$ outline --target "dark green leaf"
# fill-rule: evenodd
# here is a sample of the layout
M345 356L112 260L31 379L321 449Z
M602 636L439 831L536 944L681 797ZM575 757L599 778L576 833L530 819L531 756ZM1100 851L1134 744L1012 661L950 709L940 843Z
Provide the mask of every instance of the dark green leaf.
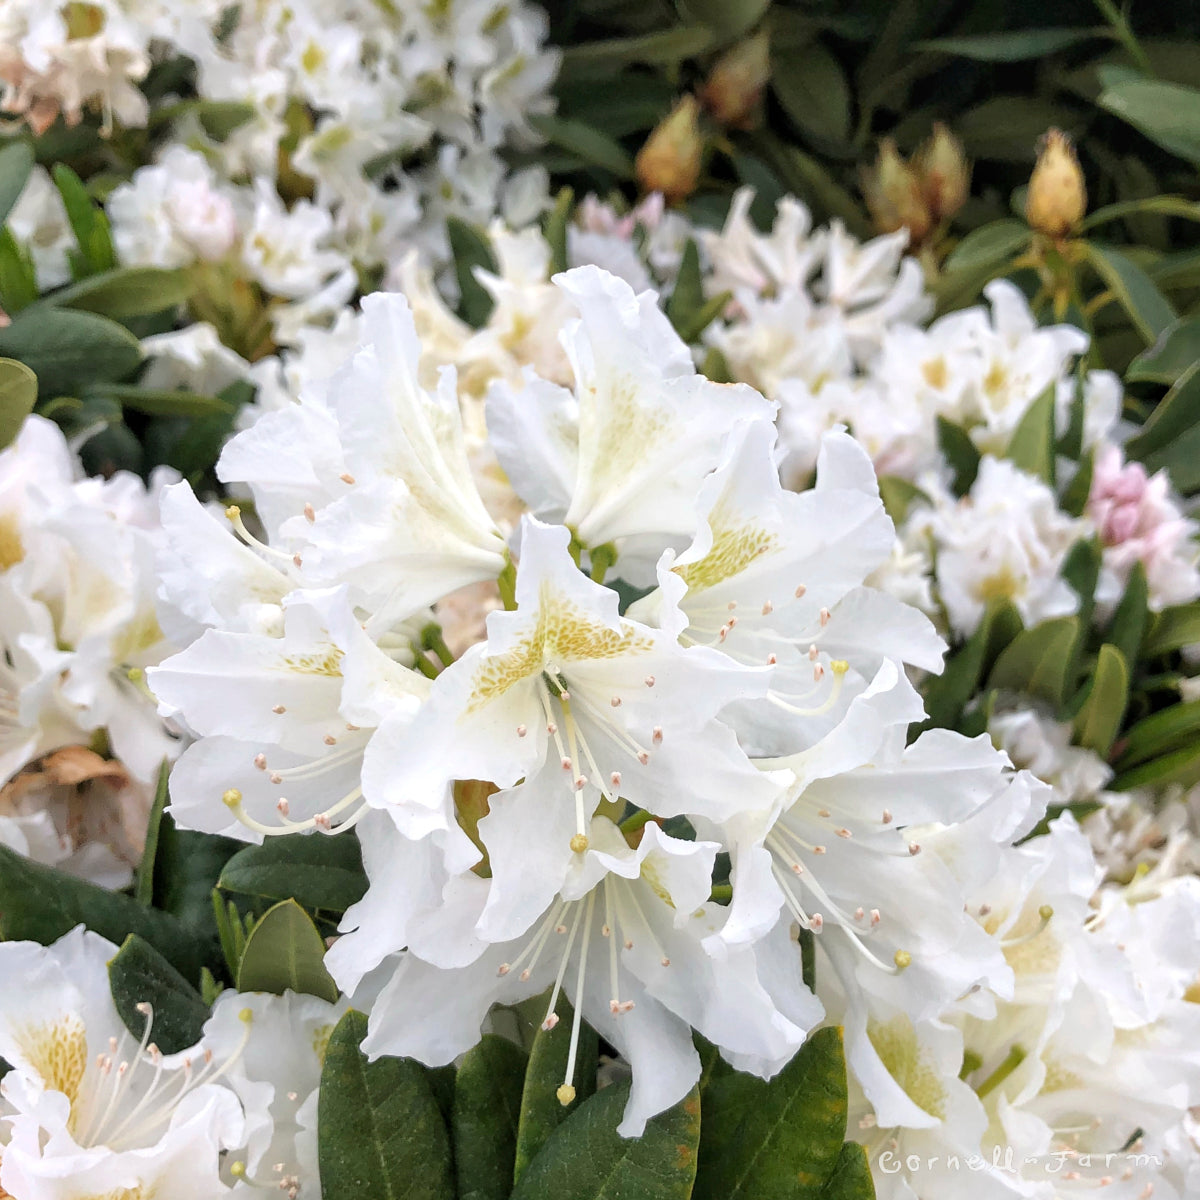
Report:
M19 246L9 229L4 227L0 229L0 304L10 317L24 309L38 299L38 289L35 267L27 250Z
M85 398L98 396L114 400L123 407L156 416L177 417L204 417L218 415L232 415L234 407L219 397L181 390L151 390L134 385L116 384L97 384L85 389Z
M163 813L158 825L153 867L153 906L176 915L197 936L207 937L211 945L215 935L211 927L211 893L225 863L244 844L233 839L177 828L169 810Z
M1200 642L1200 601L1189 604L1169 607L1156 614L1153 618L1143 646L1143 654L1148 658L1153 658Z
M633 37L590 42L566 48L563 55L562 77L571 79L609 77L620 69L633 63L652 64L673 64L701 53L714 43L713 31L702 27L677 26L662 31Z
M828 1027L815 1032L786 1067L769 1082L739 1073L712 1080L706 1092L700 1168L694 1200L806 1200L820 1196L840 1157L846 1125L847 1089L841 1029Z
M634 174L633 160L617 141L584 122L541 114L530 117L530 123L549 143L574 155L581 163L602 168L621 179L632 179Z
M496 275L499 269L487 238L472 226L455 216L447 219L447 232L454 261L456 275L460 290L460 314L466 322L477 329L486 322L494 306L494 299L475 276L475 268L480 268Z
M171 765L165 760L159 770L155 798L149 815L144 845L136 876L134 893L139 902L149 907L154 902L154 866L157 853L160 831L168 798L168 783Z
M262 991L280 994L287 990L315 995L332 1003L337 1000L339 992L323 963L325 948L324 942L308 914L293 900L285 900L272 907L255 925L248 938L238 970L237 985L239 991Z
M585 1023L581 1023L575 1074L569 1082L576 1089L576 1099L564 1107L557 1098L557 1090L564 1083L573 1023L573 1009L561 993L555 1010L559 1020L552 1030L538 1029L533 1041L523 1090L514 1165L514 1182L519 1178L556 1128L584 1101L596 1092L597 1034Z
M927 719L920 727L956 728L965 707L975 695L981 681L986 675L1003 649L1021 632L1021 620L1014 606L1007 602L989 606L975 631L962 647L949 656L941 674L930 678L924 689Z
M875 1191L865 1147L855 1142L848 1141L844 1143L832 1174L819 1194L821 1200L875 1200Z
M1200 358L1186 369L1159 403L1140 431L1127 444L1127 453L1132 457L1145 461L1156 452L1170 452L1176 445L1180 437L1200 425Z
M78 175L64 163L56 163L52 170L53 179L62 199L72 231L80 249L92 270L100 269L91 259L90 251L96 226L97 208Z
M367 1017L351 1010L342 1017L331 1036L324 1061L318 1103L318 1150L322 1194L329 1200L454 1200L451 1149L444 1121L424 1068L411 1060L384 1057L369 1063L359 1048L367 1030Z
M1200 165L1200 92L1194 88L1134 75L1118 79L1109 76L1096 103L1134 126L1165 150Z
M1169 302L1146 272L1130 258L1116 249L1089 241L1085 243L1087 250L1088 260L1129 316L1133 325L1147 343L1154 343L1160 334L1177 319L1177 315Z
M0 940L31 940L47 946L81 923L119 946L133 932L144 938L189 980L198 980L202 957L185 927L169 914L145 908L133 898L78 879L30 860L0 845Z
M120 319L159 312L186 302L194 289L194 283L186 271L147 267L116 268L78 281L44 297L43 304L95 313L114 319Z
M552 1197L574 1200L688 1200L696 1175L700 1122L700 1102L697 1088L676 1106L651 1119L641 1137L624 1139L616 1132L630 1091L628 1083L607 1086L579 1106L550 1136L541 1151L521 1175L510 1200L547 1200Z
M1089 497L1094 471L1094 450L1089 450L1080 460L1078 468L1064 491L1060 500L1060 505L1064 512L1077 517L1081 516L1085 510Z
M140 1039L146 1029L147 1014L139 1011L138 1005L150 1004L152 1040L164 1054L173 1054L195 1045L200 1040L204 1024L211 1012L199 993L152 945L136 934L130 934L108 965L110 987L114 1003L123 1022L135 1039Z
M1038 477L1053 488L1055 481L1056 452L1055 411L1055 386L1052 382L1031 404L1014 430L1006 452L1006 457L1021 469Z
M86 383L119 380L132 372L143 359L139 341L121 325L94 314L54 309L37 309L18 314L9 326L0 329L0 354L21 361L38 375L39 397L43 399L64 394L78 394Z
M0 151L0 223L4 222L17 202L27 182L34 163L33 149L27 141L17 140L8 142Z
M17 437L26 418L33 410L38 395L38 383L34 372L21 362L6 358L0 358L0 449L6 447Z
M1032 234L1026 222L1005 217L970 231L955 247L947 259L944 270L948 273L998 269L1009 262L1028 247Z
M1078 112L1067 106L1030 95L1003 95L993 97L963 112L954 122L954 128L971 158L1021 163L1031 162L1035 159L1039 140L1048 128L1055 127L1074 132L1079 126Z
M1154 195L1122 201L1101 207L1086 216L1080 223L1081 230L1088 230L1110 221L1144 215L1180 217L1187 220L1200 221L1200 204L1172 195Z
M674 289L665 306L666 314L678 332L685 328L704 303L703 285L697 243L689 237L684 249Z
M1149 598L1148 583L1144 566L1140 561L1136 561L1132 569L1122 598L1114 614L1105 639L1120 650L1128 664L1137 664L1141 656L1143 643L1149 622L1148 602Z
M513 1184L518 1125L527 1060L524 1052L514 1043L494 1035L486 1035L465 1057L458 1070L455 1085L452 1127L458 1200L508 1200Z
M1200 740L1193 738L1187 745L1118 774L1109 786L1112 790L1123 791L1147 787L1163 788L1173 784L1188 788L1200 782Z
M1147 381L1172 385L1190 368L1200 362L1200 317L1185 317L1174 322L1159 334L1155 342L1132 361L1124 374L1126 381Z
M249 846L233 855L224 866L217 884L223 890L275 900L293 899L309 911L340 914L365 895L367 881L362 863L361 848L353 832L334 836L315 834L268 839L261 845Z
M1200 732L1200 701L1190 701L1172 705L1143 719L1132 726L1122 741L1119 764L1123 771L1184 746L1194 745Z
M1106 28L1062 28L1048 27L981 34L972 36L951 37L915 43L913 49L943 53L988 62L1014 62L1043 57L1063 48L1083 42L1112 36Z
M952 487L956 496L961 497L970 491L978 472L981 456L966 430L961 426L939 415L936 419L939 446L954 474Z
M1106 758L1120 728L1128 702L1129 686L1129 672L1123 655L1119 649L1106 643L1101 646L1094 671L1084 702L1075 717L1073 725L1076 743L1093 751L1102 758Z
M821 42L812 42L800 50L777 52L772 59L771 86L781 106L796 126L805 133L840 141L844 140L849 133L851 117L849 90L844 73L836 57Z
M1045 700L1057 709L1064 701L1070 680L1069 672L1076 655L1076 642L1080 635L1080 623L1078 617L1063 617L1049 620L1022 632L1001 652L989 677L988 687L1022 691Z
M925 494L915 485L899 476L883 475L878 480L882 502L889 516L896 525L902 524L912 503L918 499L927 500Z
M770 0L677 0L680 11L685 20L705 25L712 29L723 38L730 39L743 35L753 27L770 7Z
M552 275L567 270L569 266L568 249L568 229L574 198L572 188L562 188L557 195L554 207L545 219L544 235L551 252L550 270Z

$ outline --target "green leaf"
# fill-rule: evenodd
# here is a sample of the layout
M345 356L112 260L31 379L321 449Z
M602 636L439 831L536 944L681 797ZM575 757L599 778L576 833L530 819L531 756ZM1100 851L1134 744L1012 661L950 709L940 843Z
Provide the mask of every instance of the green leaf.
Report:
M955 247L948 257L944 267L946 273L986 270L998 270L1027 248L1032 238L1031 230L1025 222L1011 218L1004 218L976 228L966 235Z
M879 477L878 481L882 501L888 515L897 526L903 522L912 503L917 499L928 500L924 493L915 485L899 476L885 475Z
M153 946L135 934L130 934L108 965L110 987L114 1004L126 1027L137 1040L146 1030L147 1015L139 1011L138 1005L151 1005L152 1040L164 1054L173 1054L195 1045L200 1040L204 1024L211 1012L199 993Z
M1158 404L1139 432L1126 443L1129 456L1145 462L1156 454L1165 454L1169 460L1181 437L1200 425L1200 359L1196 359L1182 374Z
M594 41L568 47L564 51L560 78L573 80L585 78L608 78L622 68L634 63L651 65L674 64L704 52L714 43L712 30L697 26L677 25L662 31L631 37Z
M510 1200L546 1200L550 1197L574 1200L688 1200L696 1177L700 1122L700 1102L697 1088L675 1107L650 1119L641 1137L624 1139L616 1131L629 1095L629 1083L610 1084L580 1105L550 1136L541 1151L521 1175Z
M1147 787L1162 788L1175 784L1189 788L1200 782L1200 742L1193 738L1188 744L1176 750L1118 774L1108 786L1111 790L1124 791Z
M530 124L552 145L569 152L584 164L599 167L622 179L632 179L634 174L634 161L617 141L582 121L540 114L529 117Z
M84 389L85 398L100 397L112 400L124 407L156 416L173 417L203 417L233 414L233 406L219 397L181 390L157 390L122 384L98 384Z
M194 113L208 136L219 142L223 142L238 128L253 118L259 110L253 104L237 101L205 100L186 100L155 109L150 119L151 130Z
M1177 319L1177 315L1169 302L1146 272L1131 259L1117 249L1089 241L1085 243L1088 260L1129 316L1135 328L1147 343L1153 343L1163 331Z
M1148 583L1144 566L1140 561L1136 561L1132 569L1121 600L1112 618L1105 640L1118 648L1128 664L1137 664L1141 656L1143 643L1149 623L1148 602L1149 598Z
M1136 76L1129 76L1119 79L1107 78L1097 103L1136 128L1165 150L1200 165L1200 90L1178 84Z
M154 898L154 866L165 808L168 801L168 787L170 764L164 760L159 770L155 796L149 816L142 855L137 871L133 894L142 905L152 906Z
M474 275L477 267L498 275L499 269L488 240L484 234L459 218L451 216L446 220L447 232L460 291L459 315L475 329L485 324L494 306L494 299Z
M573 1009L561 993L555 1010L559 1020L551 1030L538 1028L531 1048L522 1097L515 1156L513 1180L517 1181L556 1128L581 1104L596 1091L597 1034L585 1023L581 1023L575 1073L570 1082L576 1090L576 1098L564 1107L557 1098L557 1089L564 1083L573 1023Z
M788 1065L768 1083L740 1072L712 1080L706 1092L700 1168L694 1200L806 1200L820 1196L840 1157L846 1125L847 1087L841 1028L826 1027L813 1034Z
M8 227L2 227L0 231L0 304L11 317L36 301L39 295L35 269L29 252L18 244Z
M1121 741L1119 767L1124 771L1135 765L1154 759L1181 746L1194 746L1200 731L1200 699L1171 705L1142 719L1132 726Z
M855 1142L847 1141L843 1145L833 1172L819 1194L820 1200L875 1200L875 1191L865 1147Z
M1105 643L1100 648L1094 672L1083 703L1075 717L1073 724L1076 743L1093 751L1101 757L1106 758L1120 728L1128 704L1129 688L1129 673L1124 656L1115 646Z
M508 1200L513 1184L518 1125L527 1060L524 1051L512 1042L494 1035L484 1035L479 1044L468 1052L458 1070L455 1082L452 1128L458 1200Z
M8 143L0 151L0 223L6 221L10 212L16 204L29 178L34 162L33 149L27 141L15 140Z
M1022 691L1045 700L1057 709L1064 701L1070 680L1068 674L1076 652L1076 642L1080 635L1080 620L1074 616L1051 619L1020 633L1000 654L988 678L988 687Z
M102 210L96 205L79 176L64 163L58 162L52 169L53 179L63 201L70 225L77 241L80 257L75 264L77 275L88 275L112 269L117 265L108 221Z
M684 248L674 289L665 306L665 312L678 333L687 326L695 314L704 304L703 284L697 244L694 239L689 238Z
M917 42L911 48L918 50L943 53L986 62L1014 62L1040 58L1072 45L1112 36L1106 28L1072 28L1048 27L991 33L971 36L951 37Z
M119 946L133 932L144 938L189 980L198 980L203 958L185 926L169 914L144 907L133 898L78 879L25 858L6 847L0 845L0 940L31 940L47 946L81 923Z
M156 313L183 304L194 291L194 280L184 270L170 270L148 267L117 268L91 276L49 294L42 299L42 304L96 313L114 319L119 319Z
M1188 369L1200 362L1200 317L1184 317L1174 322L1161 332L1155 342L1132 361L1124 374L1127 382L1154 382L1172 386Z
M927 719L918 728L955 728L966 706L976 694L980 683L1004 648L1022 631L1020 615L1010 602L989 605L975 631L959 650L949 656L941 674L930 678L924 688Z
M1039 140L1048 128L1055 127L1075 132L1081 124L1079 110L1037 96L1016 94L995 96L961 113L953 122L953 127L971 158L1027 164L1035 159Z
M9 326L0 329L0 355L14 358L28 366L38 376L39 396L43 399L59 395L78 394L87 383L118 380L130 374L143 360L139 340L120 324L94 314L54 309L25 310L17 315Z
M1056 451L1055 416L1055 386L1051 383L1031 404L1014 430L1005 455L1017 467L1040 478L1053 488L1055 481Z
M1104 206L1087 215L1080 223L1080 229L1086 231L1109 221L1144 215L1177 217L1200 222L1200 204L1175 195L1154 195L1117 202Z
M1088 502L1094 471L1094 449L1089 449L1082 457L1075 472L1060 499L1060 506L1064 512L1076 517L1082 516Z
M32 411L36 402L38 391L37 377L29 367L12 359L0 358L0 450L15 440L26 418Z
M732 39L747 33L760 19L770 6L770 0L677 0L677 6L685 20L705 25L712 29L724 39Z
M359 842L352 832L332 836L313 834L268 839L261 845L249 846L233 855L224 866L217 884L220 889L277 901L292 899L309 911L340 914L365 895L367 882Z
M239 991L262 991L280 994L287 990L315 995L332 1003L338 999L339 991L323 963L325 948L324 942L308 914L293 900L285 900L272 907L255 925L248 938L238 970L237 985Z
M771 86L781 106L795 125L805 133L842 142L849 134L851 121L850 94L845 75L837 58L821 42L811 42L800 50L776 52L772 57Z
M153 877L152 890L154 907L171 913L193 932L193 937L206 939L215 957L215 933L211 925L211 894L225 862L245 844L229 838L177 828L168 809L159 818L152 871Z
M564 187L559 191L553 208L546 218L543 233L551 252L550 272L552 275L567 270L569 266L568 249L568 228L574 200L574 194L572 188Z
M318 1103L318 1152L322 1194L332 1200L455 1200L450 1141L426 1071L413 1060L384 1057L369 1063L359 1047L367 1031L367 1017L352 1009L342 1017L330 1038L323 1065Z
M952 489L957 497L967 495L978 473L981 458L980 454L967 431L961 426L939 415L936 419L939 446L954 474Z
M1185 605L1174 606L1164 609L1153 617L1143 648L1145 658L1154 658L1200 642L1200 602L1193 602Z

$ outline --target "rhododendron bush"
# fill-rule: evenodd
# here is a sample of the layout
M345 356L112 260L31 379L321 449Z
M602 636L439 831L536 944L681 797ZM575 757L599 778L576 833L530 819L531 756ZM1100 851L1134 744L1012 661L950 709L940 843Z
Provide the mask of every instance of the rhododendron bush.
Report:
M266 1190L302 1200L766 1200L1172 1198L1200 1195L1200 309L1200 97L1182 66L1200 30L1113 7L971 18L877 5L325 0L96 0L58 5L12 0L0 12L0 1193L16 1200L205 1200ZM1047 56L1074 75L1067 90L1029 65Z

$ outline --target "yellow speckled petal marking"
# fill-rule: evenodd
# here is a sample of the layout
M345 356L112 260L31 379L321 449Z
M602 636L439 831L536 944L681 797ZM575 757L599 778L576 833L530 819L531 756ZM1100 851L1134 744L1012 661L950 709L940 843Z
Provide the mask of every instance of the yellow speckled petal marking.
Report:
M330 645L321 652L286 656L284 661L289 670L302 674L321 675L332 677L341 676L340 664L344 653L335 646Z
M941 1120L945 1119L946 1098L944 1088L936 1070L928 1061L911 1022L906 1016L901 1015L886 1023L869 1023L867 1031L869 1039L883 1063L908 1096L924 1111Z
M67 1096L74 1111L87 1065L88 1054L86 1032L82 1021L76 1014L68 1014L52 1024L30 1027L19 1040L34 1069L49 1089L60 1092Z
M519 643L506 652L487 656L477 669L467 713L475 712L503 694L520 681L541 673L547 664L563 665L572 662L614 658L648 651L653 648L653 639L631 623L623 623L620 629L614 630L544 583L540 589L538 618L535 625Z
M709 514L709 523L713 533L712 546L704 557L693 563L676 566L674 570L693 592L712 587L744 570L761 556L778 548L778 536L764 528L742 521L721 501Z

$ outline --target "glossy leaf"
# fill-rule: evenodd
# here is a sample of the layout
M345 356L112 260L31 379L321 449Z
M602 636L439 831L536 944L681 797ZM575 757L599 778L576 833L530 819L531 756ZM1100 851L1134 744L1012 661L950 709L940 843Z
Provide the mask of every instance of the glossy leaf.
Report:
M971 231L958 243L948 257L944 268L946 272L975 271L984 268L989 269L998 268L1009 262L1028 247L1032 236L1029 226L1023 221L1006 218L991 222Z
M237 985L239 991L261 991L281 994L286 990L311 994L331 1002L337 1001L339 992L323 963L325 948L324 942L308 914L293 900L285 900L274 906L256 923L247 940L238 970Z
M1146 381L1172 385L1188 370L1200 361L1200 317L1184 317L1174 322L1161 332L1155 342L1132 361L1124 374L1126 381Z
M847 1110L846 1072L840 1028L823 1028L812 1035L788 1065L769 1082L738 1072L713 1080L706 1091L700 1167L694 1200L815 1200L835 1170L842 1150Z
M1144 657L1151 658L1174 651L1189 645L1200 643L1200 601L1184 605L1168 607L1154 616L1143 647Z
M1141 429L1127 444L1127 452L1131 457L1146 461L1154 455L1165 455L1169 461L1181 437L1200 425L1200 357L1186 369L1159 403Z
M1086 243L1088 260L1129 316L1132 323L1147 343L1153 343L1163 331L1177 319L1177 315L1169 302L1145 271L1121 251L1090 241Z
M1123 770L1158 757L1183 745L1193 745L1200 734L1200 700L1174 704L1139 721L1128 730L1122 741L1119 763Z
M139 1005L150 1004L152 1040L164 1054L173 1054L195 1045L200 1039L210 1011L197 990L152 946L137 934L130 934L108 965L110 987L114 1004L126 1027L136 1040L141 1038L146 1028L147 1015L139 1010Z
M110 318L117 319L156 313L183 304L194 290L194 283L186 271L148 267L117 268L93 275L47 295L42 304L96 313Z
M1200 222L1200 203L1186 200L1183 196L1165 195L1155 195L1117 202L1100 208L1087 215L1080 223L1080 228L1085 231L1096 227L1109 221L1144 215L1171 216Z
M0 223L4 222L17 202L29 178L34 162L33 149L27 141L14 139L0 149Z
M953 472L952 491L960 498L968 493L978 473L981 457L979 452L967 431L962 426L950 421L939 414L936 419L938 443L942 453Z
M359 1048L367 1030L367 1016L352 1010L343 1016L330 1037L322 1071L318 1105L318 1154L323 1196L351 1200L455 1200L450 1140L425 1069L413 1060L383 1057L369 1063Z
M518 1045L496 1035L486 1035L465 1057L458 1069L455 1081L452 1126L455 1168L459 1200L508 1200L513 1184L518 1128L527 1058Z
M1134 75L1119 79L1109 78L1097 101L1099 105L1132 125L1161 147L1193 163L1200 164L1200 89Z
M42 399L65 394L78 394L86 384L98 381L117 381L131 373L143 361L139 340L122 326L98 315L68 310L28 309L15 317L10 325L0 329L0 355L14 358L28 366L38 377L39 395Z
M38 390L37 377L29 367L13 359L0 358L0 449L6 447L17 437L26 418L32 411L37 400Z
M154 902L154 866L165 808L169 797L169 785L170 763L164 761L160 767L154 800L150 811L142 854L135 877L134 894L140 903L149 906Z
M269 839L260 845L249 846L237 852L226 863L216 884L222 890L274 900L292 899L309 911L341 914L365 894L367 884L359 842L353 832L334 836L314 834Z
M189 980L198 980L203 952L195 943L186 927L170 914L144 907L134 898L76 878L33 861L0 844L0 940L31 940L47 946L81 923L119 946L133 932L144 938Z
M622 1138L616 1131L629 1095L628 1082L608 1086L581 1104L551 1135L538 1155L519 1178L510 1200L547 1200L552 1197L574 1200L615 1200L620 1196L633 1200L688 1200L696 1177L700 1123L700 1099L696 1088L679 1104L650 1120L641 1138Z
M1107 643L1101 646L1085 699L1073 722L1076 743L1093 751L1103 758L1107 756L1120 728L1129 699L1129 671L1124 657L1119 649Z
M514 1166L514 1182L517 1181L557 1127L596 1091L597 1034L585 1023L581 1023L575 1073L570 1082L577 1094L571 1104L563 1106L557 1096L557 1089L564 1082L574 1013L566 997L560 994L556 1008L559 1021L551 1030L538 1029L531 1048L521 1101Z
M1200 782L1200 740L1193 738L1183 747L1119 773L1109 785L1110 789L1120 791L1149 787L1161 788L1176 784L1188 789Z
M1080 623L1078 617L1062 617L1046 621L1022 632L999 655L988 680L988 687L1021 691L1045 700L1057 709L1064 701L1070 680L1069 673L1076 651L1076 642L1080 635Z
M1055 480L1056 452L1055 417L1055 386L1052 382L1031 404L1014 430L1005 455L1015 466L1041 479L1053 488Z
M947 54L985 62L1015 62L1044 57L1064 48L1111 35L1106 28L1064 28L1048 27L998 32L968 36L943 38L914 43L913 49Z
M449 217L447 221L447 231L460 293L460 315L471 327L478 328L485 323L494 306L494 299L475 276L475 268L481 268L495 275L500 270L485 235L458 217Z

